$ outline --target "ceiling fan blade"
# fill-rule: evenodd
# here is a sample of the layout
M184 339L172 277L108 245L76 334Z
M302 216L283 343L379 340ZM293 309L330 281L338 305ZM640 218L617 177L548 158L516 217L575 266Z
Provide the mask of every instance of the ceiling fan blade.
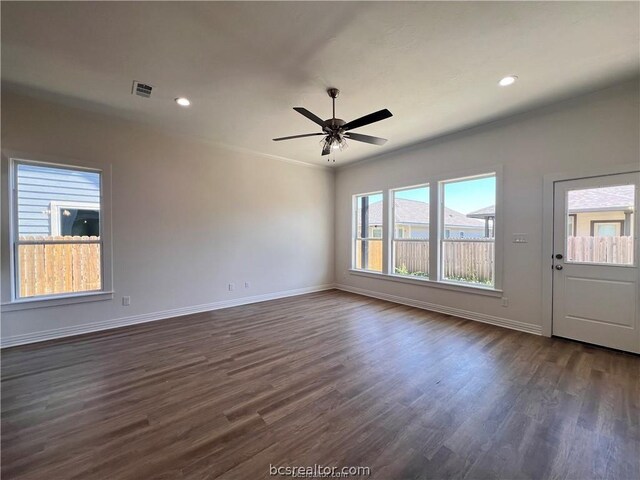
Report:
M294 110L301 114L322 127L326 127L325 121L320 118L308 110L302 107L293 107Z
M275 138L274 137L273 141L279 141L293 139L306 137L324 135L324 133L311 133L309 134L304 134L291 136Z
M356 133L348 132L344 136L349 139L358 141L366 143L378 145L382 145L386 143L388 139L366 135Z
M323 148L321 155L322 156L329 155L331 150L331 148L329 144L326 144Z
M361 127L391 117L392 115L390 111L385 109L369 114L347 123L342 127L345 130L349 130Z

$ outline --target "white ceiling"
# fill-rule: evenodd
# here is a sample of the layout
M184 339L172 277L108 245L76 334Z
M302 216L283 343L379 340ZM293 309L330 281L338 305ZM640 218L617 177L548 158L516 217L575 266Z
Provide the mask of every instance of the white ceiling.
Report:
M291 109L302 105L323 118L331 117L331 102L324 90L334 85L342 91L337 103L337 117L348 120L387 107L395 116L356 131L390 139L384 148L350 141L350 148L337 154L337 165L351 162L635 76L640 68L639 2L282 2L2 2L2 78L4 88L25 89L75 105L161 126L174 131L257 152L311 163L326 164L326 157L320 158L319 136L275 143L273 137L316 132L316 125ZM130 95L132 79L155 85L152 99L144 99ZM517 74L520 80L510 88L497 87L497 80L508 74ZM194 104L188 109L179 108L172 99L186 95Z

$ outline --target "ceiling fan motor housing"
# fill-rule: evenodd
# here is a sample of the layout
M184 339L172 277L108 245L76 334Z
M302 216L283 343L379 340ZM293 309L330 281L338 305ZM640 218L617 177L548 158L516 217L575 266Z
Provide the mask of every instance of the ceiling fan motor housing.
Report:
M325 127L322 129L327 133L338 133L342 130L342 126L346 124L344 120L336 118L333 118L325 120Z

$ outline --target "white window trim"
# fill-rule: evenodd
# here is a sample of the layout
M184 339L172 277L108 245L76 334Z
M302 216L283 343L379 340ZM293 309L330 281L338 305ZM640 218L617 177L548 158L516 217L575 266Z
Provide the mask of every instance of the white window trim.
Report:
M7 189L8 195L9 213L8 217L10 280L10 289L8 293L4 288L2 294L1 312L7 312L28 309L113 299L113 277L111 219L111 166L90 162L56 158L49 156L39 155L3 150L3 156L8 159L8 174L9 184ZM100 290L33 297L19 298L17 289L16 246L18 242L17 220L18 216L17 203L17 164L38 165L49 167L99 172L101 180L100 216L101 276L102 285ZM51 243L66 243L63 241Z
M355 246L358 240L365 241L381 241L383 246L383 272L385 272L386 262L385 264L386 246L386 239L388 235L388 222L385 221L385 214L387 199L385 192L381 191L374 191L370 192L357 194L352 196L351 230L351 262L350 269L365 272L380 273L373 270L365 269L355 269L357 252ZM357 227L358 198L378 194L382 195L382 219L382 238L364 237L360 237Z
M77 209L97 211L100 212L100 205L96 203L86 203L66 201L50 201L50 216L51 236L60 236L60 210L64 208L69 209Z
M468 175L439 180L438 185L438 221L437 240L438 248L436 261L440 270L438 272L437 281L475 288L480 288L501 291L502 283L502 264L498 269L498 257L502 257L502 244L498 254L498 238L496 224L502 224L502 212L498 205L502 203L499 200L499 174L496 168L494 171L488 171L482 174ZM486 178L495 177L496 183L496 198L494 224L494 285L490 286L475 285L471 283L463 282L458 282L444 278L441 268L442 250L441 252L442 244L445 240L445 228L444 211L445 205L444 186L449 183L455 183L465 181ZM448 241L454 241L449 238ZM434 253L433 249L430 253Z
M494 165L445 174L434 175L423 178L421 182L413 185L389 185L381 191L377 190L367 193L352 194L351 240L352 247L351 263L348 269L349 273L373 278L447 289L498 297L503 295L504 220L503 211L503 165ZM488 177L495 176L496 182L496 196L494 230L495 269L493 286L475 285L443 279L440 270L441 245L440 238L443 228L441 216L444 210L441 204L443 183L468 179ZM391 245L393 232L391 230L393 207L389 201L393 191L409 189L428 185L430 189L430 218L438 218L439 222L429 222L429 238L439 240L430 244L430 278L417 278L394 274L391 255ZM383 273L355 268L355 226L354 217L357 211L356 200L358 196L383 193L383 217L386 221L383 226Z

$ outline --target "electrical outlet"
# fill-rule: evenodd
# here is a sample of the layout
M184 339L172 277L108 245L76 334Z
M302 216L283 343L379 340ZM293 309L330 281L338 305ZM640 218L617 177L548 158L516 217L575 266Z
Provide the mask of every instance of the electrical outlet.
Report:
M235 287L234 283L229 283L228 286L228 290L230 291L234 291Z
M502 297L502 307L508 307L509 305L509 299L506 297Z
M126 296L122 297L122 305L125 306L130 306L131 301L131 297L129 296Z
M246 281L244 283L244 288L246 289L250 288L250 282Z

